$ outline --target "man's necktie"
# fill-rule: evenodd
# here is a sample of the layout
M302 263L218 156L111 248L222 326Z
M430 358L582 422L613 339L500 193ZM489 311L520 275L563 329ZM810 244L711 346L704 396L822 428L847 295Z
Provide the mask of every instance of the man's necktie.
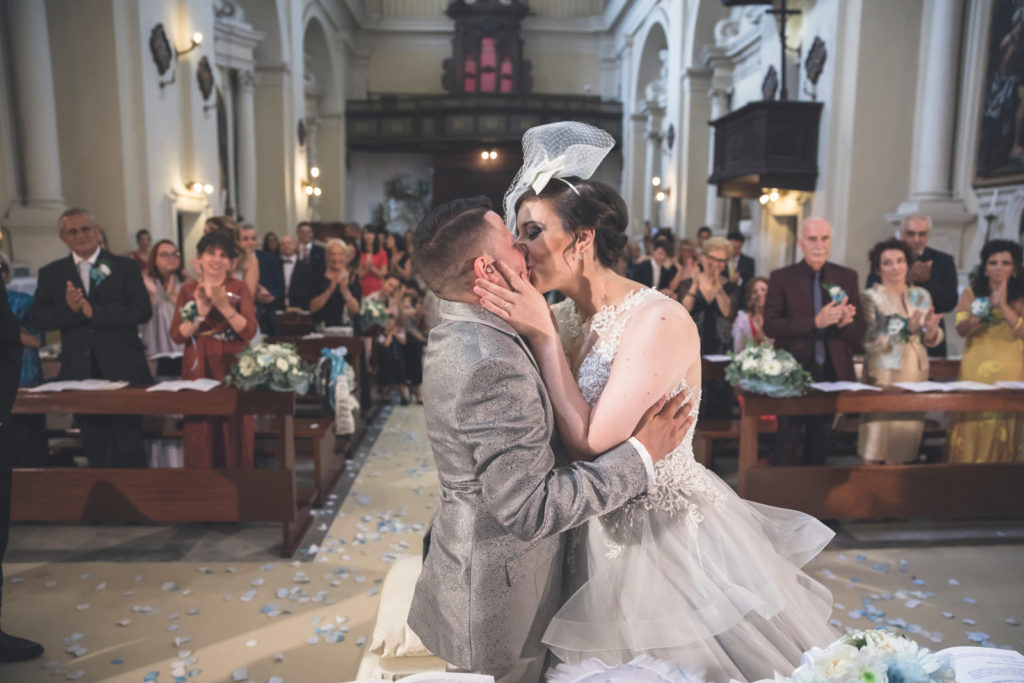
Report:
M815 339L814 356L815 362L819 365L824 365L826 357L826 350L824 338L824 331L815 327ZM814 313L816 317L823 305L822 300L821 270L816 270L814 274L813 297Z
M91 281L90 275L92 268L92 264L88 261L82 261L78 263L78 268L84 294L88 295L90 291Z

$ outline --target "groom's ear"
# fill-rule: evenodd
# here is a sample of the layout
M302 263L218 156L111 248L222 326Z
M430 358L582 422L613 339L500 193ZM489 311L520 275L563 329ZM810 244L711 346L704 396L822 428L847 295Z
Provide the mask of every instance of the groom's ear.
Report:
M480 255L474 259L473 267L475 277L479 279L484 279L496 284L506 285L504 279L494 264L494 260L486 255Z

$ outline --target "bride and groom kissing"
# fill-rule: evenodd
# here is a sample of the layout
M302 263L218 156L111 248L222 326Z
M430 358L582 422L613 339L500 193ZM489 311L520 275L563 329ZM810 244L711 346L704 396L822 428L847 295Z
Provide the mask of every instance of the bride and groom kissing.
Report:
M424 562L407 622L427 647L448 663L449 670L490 674L500 681L540 681L551 652L561 661L578 663L591 657L615 665L646 653L692 670L701 669L706 680L751 680L794 668L804 650L835 639L828 622L832 596L800 569L830 541L833 532L807 515L742 501L725 483L693 460L692 441L700 387L700 343L695 326L682 305L616 274L612 267L626 244L627 208L613 188L589 179L614 143L605 132L573 121L534 127L523 136L524 164L505 197L506 226L485 197L456 200L434 210L414 231L414 269L441 301L440 324L431 331L425 362L423 389L427 428L440 483L440 503L424 542ZM555 288L568 298L550 310L542 294Z

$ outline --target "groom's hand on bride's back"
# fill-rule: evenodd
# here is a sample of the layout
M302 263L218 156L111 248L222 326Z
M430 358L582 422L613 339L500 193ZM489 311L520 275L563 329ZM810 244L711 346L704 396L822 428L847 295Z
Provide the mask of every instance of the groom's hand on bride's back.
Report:
M670 400L661 399L642 416L633 435L646 449L655 463L661 460L679 445L696 418L691 413L691 398L689 391L683 391Z

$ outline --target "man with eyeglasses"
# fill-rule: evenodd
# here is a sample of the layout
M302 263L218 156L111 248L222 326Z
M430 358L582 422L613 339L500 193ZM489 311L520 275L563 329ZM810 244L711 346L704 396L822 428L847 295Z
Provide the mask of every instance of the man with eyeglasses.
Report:
M139 269L130 258L113 254L100 247L100 234L86 209L72 208L62 213L59 220L60 236L72 253L39 269L37 288L32 307L32 319L40 329L61 331L60 380L76 380L94 378L143 385L153 382L137 327L152 317L152 306ZM142 432L142 418L138 415L78 415L84 449L91 467L147 467Z
M764 332L775 341L775 347L788 351L811 375L814 381L856 381L853 360L854 354L862 351L865 328L855 271L830 261L832 226L823 217L807 217L798 230L797 243L804 257L799 263L774 270L771 274L764 307ZM824 465L829 450L831 415L779 416L772 465ZM798 455L798 445L803 440L803 456Z
M900 229L900 237L910 248L913 258L908 276L910 285L920 286L929 292L936 313L945 314L951 312L956 306L958 298L958 280L955 262L951 255L932 248L928 245L932 223L929 216L922 214L910 214L903 218ZM943 330L942 341L937 346L927 349L929 357L946 358L947 352L944 319L939 326ZM881 281L876 272L870 272L865 288L869 288Z

